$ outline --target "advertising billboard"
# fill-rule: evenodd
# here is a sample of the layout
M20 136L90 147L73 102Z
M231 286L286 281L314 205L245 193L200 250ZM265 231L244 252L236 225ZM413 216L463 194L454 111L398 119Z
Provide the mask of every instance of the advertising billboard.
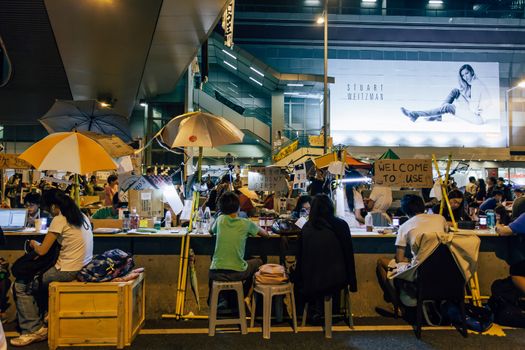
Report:
M328 75L335 77L335 83L330 88L330 107L331 133L335 144L362 146L416 146L455 147L505 147L507 139L507 125L504 111L500 111L499 64L494 62L391 61L387 60L353 60L331 59L328 63Z

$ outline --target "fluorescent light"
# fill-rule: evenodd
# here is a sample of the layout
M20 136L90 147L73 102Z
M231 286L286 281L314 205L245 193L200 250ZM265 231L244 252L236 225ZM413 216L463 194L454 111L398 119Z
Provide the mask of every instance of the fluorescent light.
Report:
M142 107L146 107L147 105L147 103L143 102L141 102L140 105Z
M316 23L319 24L323 24L324 22L324 16L321 16L317 18Z
M230 87L227 88L233 92L233 93L238 94L237 91Z
M362 0L362 2L367 3L374 3L377 1L375 0Z
M256 139L256 142L260 142L260 140L258 139Z
M305 5L310 6L316 6L320 5L320 0L305 0Z
M287 83L287 86L292 87L303 87L304 85L305 84L297 83Z
M297 92L284 92L284 95L291 95L296 96L300 94Z
M237 68L230 63L224 60L223 61L224 63L230 67L235 70L237 70Z
M256 69L250 66L250 69L259 75L263 77L264 77L264 74Z
M429 0L429 4L432 5L443 5L443 0Z
M262 86L263 84L259 81L250 76L249 79L253 81L259 85Z
M229 52L223 49L222 48L222 52L223 52L227 55L234 59L237 59L237 57Z
M230 81L229 83L234 86L238 88L238 85L237 85Z

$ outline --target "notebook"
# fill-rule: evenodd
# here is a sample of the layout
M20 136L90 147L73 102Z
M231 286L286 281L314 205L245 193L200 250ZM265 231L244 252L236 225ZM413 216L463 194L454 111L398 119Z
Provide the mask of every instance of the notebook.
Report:
M0 227L5 231L20 231L25 229L27 213L27 209L0 209Z

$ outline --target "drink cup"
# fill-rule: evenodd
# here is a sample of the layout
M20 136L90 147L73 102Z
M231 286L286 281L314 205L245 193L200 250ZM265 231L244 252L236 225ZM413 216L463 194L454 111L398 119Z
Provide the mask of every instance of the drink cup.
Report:
M35 219L35 230L36 232L40 232L42 229L42 219Z

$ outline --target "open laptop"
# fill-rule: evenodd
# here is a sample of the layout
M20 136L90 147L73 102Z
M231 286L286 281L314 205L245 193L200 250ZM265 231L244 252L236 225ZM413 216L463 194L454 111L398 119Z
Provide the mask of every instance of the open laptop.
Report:
M25 229L27 213L27 209L0 209L0 227L5 231L21 231Z

